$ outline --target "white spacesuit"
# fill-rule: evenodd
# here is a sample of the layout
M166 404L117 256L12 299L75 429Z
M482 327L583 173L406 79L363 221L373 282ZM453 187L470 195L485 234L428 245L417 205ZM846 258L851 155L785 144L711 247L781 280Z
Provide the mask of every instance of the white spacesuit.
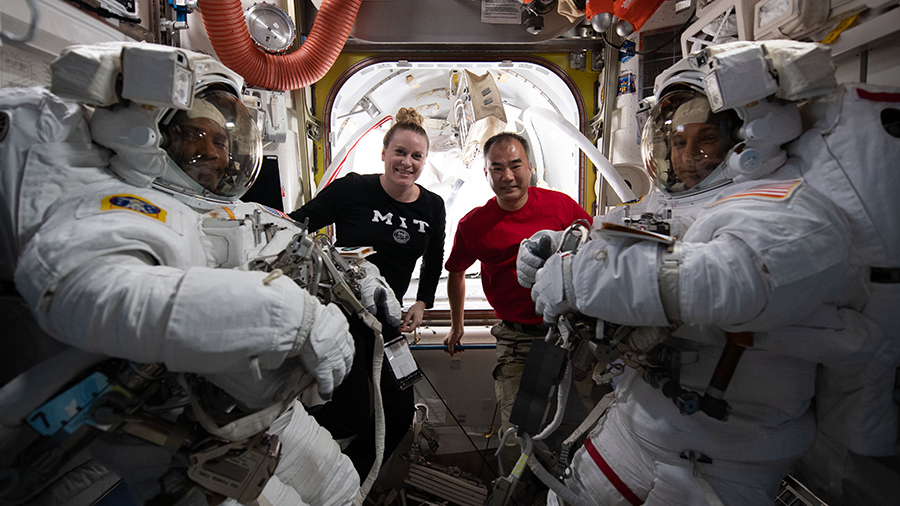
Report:
M345 316L335 304L325 305L287 276L252 269L254 261L272 261L300 230L292 221L270 208L237 200L256 179L262 149L255 125L240 99L242 79L209 57L174 48L128 43L68 48L53 66L53 91L95 107L88 137L85 109L41 91L12 92L33 98L2 100L13 127L30 131L5 138L4 160L20 163L4 166L4 195L13 199L3 223L14 247L4 252L4 267L15 265L15 286L46 333L79 352L124 359L140 364L162 364L170 373L191 373L180 380L190 395L193 414L206 430L226 441L244 441L272 425L283 446L279 463L263 494L274 504L350 504L360 484L351 464L328 434L293 399L315 380L319 394L327 399L350 367L354 351ZM168 491L160 476L174 462L172 441L154 446L123 434L102 434L91 447L94 457L124 477L138 503ZM200 376L227 393L248 416L221 425L213 404L194 391ZM37 150L11 144L21 138L22 142L54 141ZM15 379L0 392L0 404L14 397ZM28 125L18 123L37 116L53 119ZM9 414L2 421L6 427L22 421ZM121 97L116 94L116 78L122 76ZM202 494L191 496L205 504Z
M644 240L596 222L591 239L574 254L552 255L536 274L532 296L547 322L572 309L608 322L638 328L621 343L633 365L616 389L616 400L573 460L569 489L592 504L770 504L792 460L811 447L817 430L813 405L818 363L866 362L885 340L880 328L860 312L866 300L862 271L853 265L850 223L840 207L799 178L802 161L788 158L781 145L801 135L797 106L785 101L821 92L823 80L795 75L822 47L789 42L724 44L684 60L657 79L657 100L641 139L645 163L660 191L637 206L623 206L606 218L640 228L672 218L673 241ZM523 258L520 264L535 266L534 259ZM647 333L646 326L668 329Z

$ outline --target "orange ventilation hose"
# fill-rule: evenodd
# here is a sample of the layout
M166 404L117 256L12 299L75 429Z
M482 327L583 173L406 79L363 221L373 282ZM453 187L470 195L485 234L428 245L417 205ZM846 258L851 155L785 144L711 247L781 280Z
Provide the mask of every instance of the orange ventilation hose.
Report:
M241 0L199 0L199 9L208 35L216 54L222 63L242 76L249 85L276 90L290 90L305 87L321 79L334 63L348 37L356 18L361 0L324 0L318 12L310 35L297 51L284 55L269 54L257 47L250 37L245 21Z

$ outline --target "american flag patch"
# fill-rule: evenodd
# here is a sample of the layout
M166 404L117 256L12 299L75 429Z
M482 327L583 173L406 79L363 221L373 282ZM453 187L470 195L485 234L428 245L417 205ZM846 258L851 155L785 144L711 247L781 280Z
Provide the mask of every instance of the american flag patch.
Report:
M780 200L788 198L802 182L801 178L795 180L791 180L764 184L756 186L742 192L725 197L709 204L705 207L711 207L719 203L739 198L749 198L772 199Z
M285 213L281 211L262 204L256 204L261 208L270 214L274 216L291 220L291 218Z

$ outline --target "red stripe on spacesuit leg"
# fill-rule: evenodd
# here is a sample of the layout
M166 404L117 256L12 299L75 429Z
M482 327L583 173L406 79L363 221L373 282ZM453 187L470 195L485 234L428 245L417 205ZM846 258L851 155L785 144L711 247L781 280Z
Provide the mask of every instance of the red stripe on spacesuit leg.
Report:
M588 453L605 476L623 497L634 506L641 506L643 502L618 476L602 457L592 443L590 438L587 438L584 445Z
M857 87L857 93L859 98L877 102L900 103L900 94L896 93L880 92L870 92Z

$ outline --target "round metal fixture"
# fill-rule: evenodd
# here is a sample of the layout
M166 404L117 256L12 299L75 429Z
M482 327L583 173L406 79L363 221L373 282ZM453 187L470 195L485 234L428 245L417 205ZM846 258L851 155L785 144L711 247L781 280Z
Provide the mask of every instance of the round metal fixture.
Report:
M250 36L261 49L271 53L281 53L291 47L296 37L296 28L289 15L282 9L274 5L263 2L254 4L245 11L245 18Z

